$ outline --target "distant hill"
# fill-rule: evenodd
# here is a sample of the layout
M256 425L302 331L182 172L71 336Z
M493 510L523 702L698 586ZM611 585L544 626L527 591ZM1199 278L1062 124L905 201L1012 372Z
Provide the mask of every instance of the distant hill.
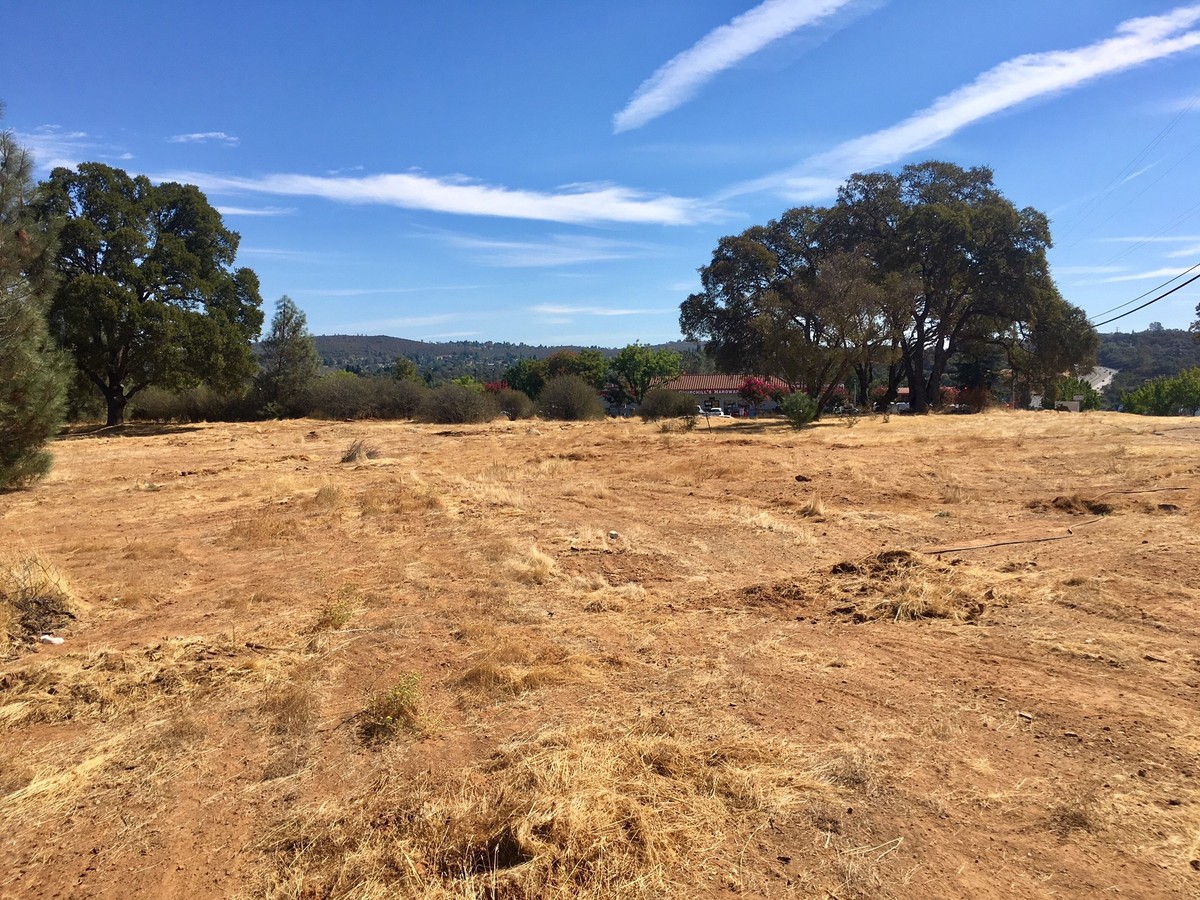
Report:
M495 377L521 358L544 358L562 350L598 349L607 356L615 355L619 348L585 347L570 345L530 345L522 343L465 341L427 342L382 335L318 335L313 337L324 366L367 374L388 371L398 357L407 357L438 380L466 375L471 375L484 380ZM695 349L695 343L679 341L656 346L684 352Z
M1183 329L1169 329L1158 327L1139 332L1101 334L1097 365L1118 370L1104 393L1114 403L1122 392L1134 389L1150 379L1162 376L1172 376L1185 369L1200 365L1200 343L1195 342L1193 333Z
M325 367L369 374L387 372L399 356L412 360L436 382L468 374L485 381L494 378L521 358L543 358L562 350L598 349L609 357L620 348L593 347L588 349L577 345L533 345L522 343L465 341L429 342L382 335L319 335L314 338ZM1183 369L1200 365L1200 346L1188 330L1156 328L1140 332L1101 334L1097 365L1117 371L1104 393L1115 403L1121 392L1131 390L1154 377L1176 374ZM668 348L691 356L697 345L683 340L654 346Z

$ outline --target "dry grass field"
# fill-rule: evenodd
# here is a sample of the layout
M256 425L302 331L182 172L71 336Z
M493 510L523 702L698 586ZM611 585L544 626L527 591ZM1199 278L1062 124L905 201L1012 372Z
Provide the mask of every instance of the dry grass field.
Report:
M403 423L317 422L185 426L73 435L55 445L56 466L46 483L0 500L0 897L523 898L1200 898L1200 427L1188 420L1005 412L977 416L831 421L797 433L776 422L730 421L691 430L627 420L582 424L507 422L451 428ZM43 632L65 637L61 646L28 641Z

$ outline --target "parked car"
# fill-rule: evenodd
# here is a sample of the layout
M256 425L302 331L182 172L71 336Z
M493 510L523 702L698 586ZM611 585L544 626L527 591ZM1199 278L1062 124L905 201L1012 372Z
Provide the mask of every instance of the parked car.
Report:
M728 417L726 413L720 407L716 407L707 410L698 404L696 407L696 415L708 417Z

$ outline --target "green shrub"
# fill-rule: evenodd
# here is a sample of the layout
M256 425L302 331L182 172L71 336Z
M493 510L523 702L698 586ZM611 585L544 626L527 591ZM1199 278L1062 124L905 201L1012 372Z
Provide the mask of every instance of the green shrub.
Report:
M542 390L539 400L539 413L543 418L567 421L577 421L603 418L606 413L595 388L579 376L573 375L566 375L549 380Z
M359 727L360 736L367 742L384 742L404 732L419 734L421 730L419 711L419 676L414 673L406 673L389 690L372 696L360 716Z
M816 419L818 411L817 401L800 390L786 396L781 403L781 409L785 417L794 428L801 429Z
M340 372L321 377L310 383L296 410L300 415L331 419L363 419L368 418L387 419L412 418L428 394L428 389L416 382L396 380L384 377L360 377L350 373Z
M310 381L290 412L303 416L331 419L352 419L369 417L372 404L371 390L367 380L349 372L333 372Z
M156 387L148 387L134 396L130 403L130 418L134 420L162 422L214 422L251 420L259 417L259 400L253 391L226 393L216 391L206 385L201 385L187 390L175 392Z
M430 391L423 383L407 380L390 380L386 378L371 378L376 395L376 414L378 418L391 419L410 419L414 417L421 404Z
M458 424L488 422L498 414L498 408L493 397L480 391L456 384L447 384L430 391L420 404L415 417L419 421L440 424Z
M494 395L501 411L511 419L524 419L534 417L536 410L535 404L525 392L507 388L499 391Z
M645 420L651 421L663 418L693 417L697 415L695 399L690 395L664 388L655 388L648 392L638 409L638 415Z

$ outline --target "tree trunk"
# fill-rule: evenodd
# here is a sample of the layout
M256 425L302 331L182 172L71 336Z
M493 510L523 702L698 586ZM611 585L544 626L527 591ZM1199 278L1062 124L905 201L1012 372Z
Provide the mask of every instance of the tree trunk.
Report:
M910 412L922 414L928 412L928 401L926 391L926 383L924 377L924 353L919 354L914 361L912 353L906 353L904 362L906 378L909 388Z
M107 407L107 416L106 427L123 425L125 410L128 400L119 384L115 390L110 388L105 391L105 396Z
M870 405L870 385L873 379L873 365L869 362L854 365L856 374L857 388L856 405L861 409L868 409Z

